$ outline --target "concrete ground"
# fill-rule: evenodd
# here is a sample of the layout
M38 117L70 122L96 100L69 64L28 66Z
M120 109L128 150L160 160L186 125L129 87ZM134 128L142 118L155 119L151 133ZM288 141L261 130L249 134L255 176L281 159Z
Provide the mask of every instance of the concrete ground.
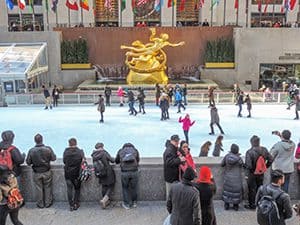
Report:
M112 207L103 211L98 204L94 202L88 203L89 202L82 203L80 208L76 211L70 212L67 203L63 202L55 203L50 209L37 209L34 203L26 203L26 206L21 209L19 219L26 225L103 225L162 225L165 218L168 215L165 206L165 202L139 202L136 209L125 210L120 205L120 203L113 203ZM232 210L226 211L223 208L223 201L215 201L215 210L217 218L217 225L252 225L256 224L256 215L255 211L245 210L242 206L238 212ZM294 215L292 219L286 221L286 225L300 225L300 218L298 218ZM7 220L7 225L11 225L9 217Z

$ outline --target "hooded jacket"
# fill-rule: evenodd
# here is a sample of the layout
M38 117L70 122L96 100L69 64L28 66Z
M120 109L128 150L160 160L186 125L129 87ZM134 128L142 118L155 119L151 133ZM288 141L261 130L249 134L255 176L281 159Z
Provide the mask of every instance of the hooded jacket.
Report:
M179 117L179 122L184 124L182 126L182 127L184 131L189 131L190 127L195 123L195 121L191 122L190 118L186 117L182 119L182 117Z
M283 140L278 142L271 148L270 152L274 159L272 166L272 170L274 170L279 169L283 171L283 173L292 173L294 170L294 158L295 144L293 141L289 140Z
M17 177L18 176L21 174L21 167L20 165L24 163L25 159L25 153L21 154L21 153L18 148L15 147L11 152L11 155L13 163L13 171ZM0 149L6 150L7 149L12 145L14 137L14 133L11 131L4 131L1 136L2 136L2 140L0 143Z
M176 182L174 181L179 181L179 166L182 164L180 159L177 153L178 149L178 148L171 143L170 142L166 142L166 149L163 155L164 167L164 178L166 182L171 183Z
M81 164L84 158L84 154L83 150L82 150L77 147L69 147L65 149L63 156L63 161L65 165L64 167L65 175L65 179L68 180L74 180L78 178L80 173Z

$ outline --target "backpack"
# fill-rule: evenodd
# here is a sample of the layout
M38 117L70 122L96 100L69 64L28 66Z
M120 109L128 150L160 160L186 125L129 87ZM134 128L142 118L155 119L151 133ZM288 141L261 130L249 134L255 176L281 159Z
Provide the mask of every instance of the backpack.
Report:
M256 175L260 175L264 174L267 170L267 169L264 157L261 155L260 155L257 160L256 163L256 165L254 173Z
M95 160L93 163L94 172L96 177L100 178L108 176L107 175L107 168L101 160L100 158L99 160Z
M19 189L17 188L13 188L9 191L7 199L7 205L9 209L14 209L18 208L22 205L24 200L21 194Z
M125 163L131 163L136 161L136 158L135 153L136 153L134 148L130 147L126 147L124 150L123 155L122 153L121 161Z
M273 197L267 194L267 188L265 185L263 192L264 194L258 202L257 209L257 220L258 224L263 225L277 225L281 224L279 210L276 202L279 198L284 192L282 191L275 197Z
M2 166L6 167L10 170L14 169L13 168L13 163L11 155L11 151L15 148L14 146L10 146L9 148L5 150L1 149L0 152L0 166Z

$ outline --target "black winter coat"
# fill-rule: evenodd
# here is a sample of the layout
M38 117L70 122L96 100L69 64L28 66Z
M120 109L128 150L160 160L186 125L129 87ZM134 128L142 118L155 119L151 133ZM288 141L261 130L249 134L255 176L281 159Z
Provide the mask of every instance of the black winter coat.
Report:
M201 213L202 225L217 225L216 220L213 202L213 196L216 192L216 186L214 182L212 184L204 183L193 183L193 186L195 186L199 192L201 208Z
M169 143L168 145L167 143L166 149L163 155L164 167L164 178L166 182L172 183L176 181L179 181L179 166L181 163L181 161L177 154L178 148L173 145L174 144Z
M231 153L228 153L223 159L221 166L226 168L225 169L224 178L223 195L222 197L224 202L227 203L234 204L238 204L242 201L243 189L242 181L243 181L242 177L242 173L243 161L241 157L239 155Z
M191 182L183 180L182 182L176 183L172 185L170 191L167 202L167 209L171 216L170 223L173 225L201 225L200 210L200 206L199 193L197 189L193 187Z
M93 162L98 160L102 160L101 161L107 169L107 175L108 176L99 178L99 183L103 185L111 185L115 183L115 172L109 162L114 163L114 160L107 151L103 149L104 150L96 150L92 153L91 157L92 155Z
M64 167L65 175L65 179L74 180L78 178L79 176L81 165L82 162L84 158L84 154L83 150L82 150L77 147L69 147L65 149L63 156L63 161L65 165Z

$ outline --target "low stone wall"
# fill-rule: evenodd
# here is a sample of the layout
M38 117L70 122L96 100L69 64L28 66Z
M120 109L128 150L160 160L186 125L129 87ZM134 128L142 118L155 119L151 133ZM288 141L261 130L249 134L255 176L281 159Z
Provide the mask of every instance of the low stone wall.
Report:
M165 184L163 174L163 163L162 158L142 158L140 163L139 178L138 199L144 201L158 201L165 200ZM193 158L196 164L198 169L200 165L207 165L212 169L217 188L217 193L214 198L220 200L222 193L224 169L219 165L223 157L208 157L206 158ZM52 170L54 175L53 180L53 189L55 201L67 201L67 190L65 180L62 160L57 160L52 166ZM90 180L82 184L81 193L81 201L98 201L101 195L101 191L98 182L94 174ZM24 166L20 186L26 201L35 201L35 188L32 177L32 170L29 166ZM300 199L299 176L296 172L292 174L290 182L289 193L292 199ZM114 190L113 199L119 201L122 199L120 172L120 168L117 164L114 168L116 175L116 184ZM244 197L246 197L247 191L246 181L244 179L244 188L245 192ZM265 183L269 182L269 174L267 174L265 178Z

